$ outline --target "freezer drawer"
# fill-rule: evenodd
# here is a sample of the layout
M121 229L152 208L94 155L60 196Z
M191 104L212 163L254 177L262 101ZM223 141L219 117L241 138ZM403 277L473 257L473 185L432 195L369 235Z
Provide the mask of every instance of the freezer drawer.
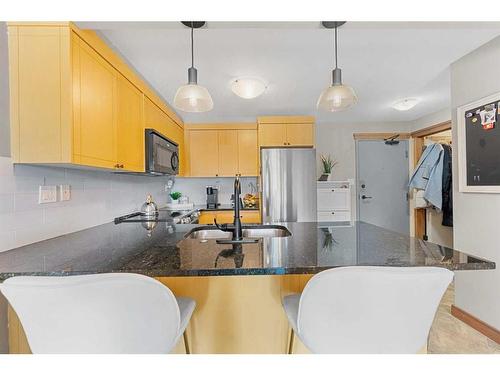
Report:
M318 222L344 221L350 221L351 219L350 211L346 210L334 210L330 211L318 211Z

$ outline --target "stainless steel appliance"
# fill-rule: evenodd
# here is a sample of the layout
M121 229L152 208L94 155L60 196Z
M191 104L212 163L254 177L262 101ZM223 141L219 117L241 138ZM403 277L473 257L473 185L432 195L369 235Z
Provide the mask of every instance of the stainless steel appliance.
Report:
M219 206L218 197L218 188L213 186L207 186L206 188L207 198L206 200L207 204L207 208L212 208L210 209L216 208Z
M179 168L179 160L178 145L153 129L145 129L145 149L146 161L145 165L146 173L157 175L174 175L178 174Z
M262 193L262 214L264 223L283 222L317 222L316 181L316 149L304 148L262 148L261 155L262 181L261 185Z

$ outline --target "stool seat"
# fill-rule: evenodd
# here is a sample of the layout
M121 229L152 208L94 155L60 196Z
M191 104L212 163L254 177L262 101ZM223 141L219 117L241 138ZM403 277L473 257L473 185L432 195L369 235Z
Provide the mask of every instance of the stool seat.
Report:
M0 284L0 289L18 316L23 327L32 353L61 354L139 354L170 353L183 335L187 354L190 350L185 332L195 308L195 301L189 298L174 296L170 289L155 279L143 275L127 273L112 273L75 276L22 276L9 278Z
M339 354L379 354L416 353L426 344L430 328L442 296L453 278L453 272L440 267L384 267L358 266L356 267L341 267L320 272L310 279L301 294L294 294L283 297L282 304L291 328L289 344L289 353L293 352L293 339L295 333L312 353Z

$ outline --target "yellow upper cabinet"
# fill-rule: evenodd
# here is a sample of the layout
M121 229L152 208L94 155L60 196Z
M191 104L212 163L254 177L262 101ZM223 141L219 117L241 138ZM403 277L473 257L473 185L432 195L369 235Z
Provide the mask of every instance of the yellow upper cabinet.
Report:
M202 177L231 177L237 174L244 176L258 176L258 157L257 134L256 124L236 123L229 123L225 124L207 124L185 125L185 138L189 168L186 168L185 176Z
M117 78L117 154L119 162L123 164L123 169L136 172L144 171L145 155L143 116L143 94L123 76L120 73Z
M235 176L238 172L238 130L221 130L217 131L218 135L218 176Z
M183 123L177 116L93 31L77 29L72 23L8 23L11 113L11 140L13 161L17 163L58 163L139 172L144 171L144 127L152 127L184 147ZM153 126L147 123L151 112L148 105L153 105L157 111Z
M310 116L267 116L258 118L258 143L260 147L310 147L314 147L315 143L315 135L314 118Z
M203 177L209 177L218 176L219 172L218 134L218 130L189 130L189 148L190 176Z
M285 124L279 123L269 123L264 126L260 125L258 130L259 142L260 146L286 146L286 128Z
M258 154L257 131L254 129L247 129L245 130L237 130L238 140L238 172L243 176L258 176Z
M74 71L78 73L73 76L74 89L80 93L75 99L74 112L74 141L73 156L76 163L108 168L113 168L117 165L116 142L116 112L115 103L117 98L116 93L116 70L83 41L79 41L73 45L74 50L73 57Z

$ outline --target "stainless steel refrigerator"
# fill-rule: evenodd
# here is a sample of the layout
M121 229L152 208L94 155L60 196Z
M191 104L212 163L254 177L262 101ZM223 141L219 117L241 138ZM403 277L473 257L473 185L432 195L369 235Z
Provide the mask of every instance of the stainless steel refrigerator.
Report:
M312 222L317 221L316 180L316 150L308 148L262 148L261 153L261 167L262 211L264 223L279 222Z

